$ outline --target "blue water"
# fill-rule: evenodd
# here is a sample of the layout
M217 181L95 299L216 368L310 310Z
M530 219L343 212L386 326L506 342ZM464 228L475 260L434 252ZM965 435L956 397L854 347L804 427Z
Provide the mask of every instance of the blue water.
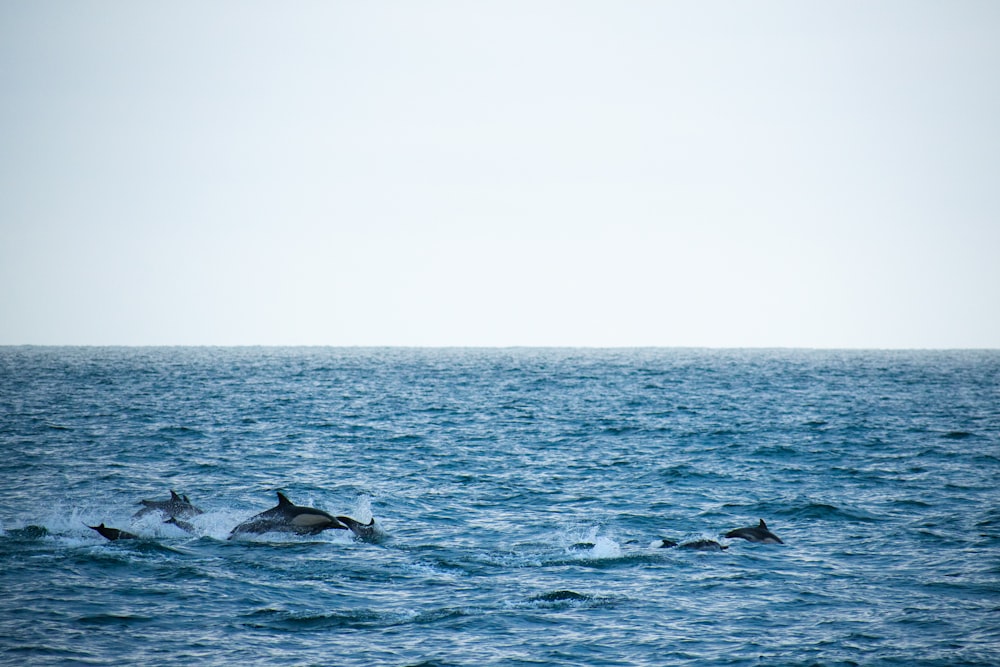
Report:
M9 664L324 665L997 665L1000 656L1000 352L837 352L833 351L262 349L0 348L0 661ZM301 504L377 522L382 538L368 543L334 531L308 538L276 533L228 541L235 524L276 504L277 489ZM190 535L152 515L133 520L140 498L165 499L173 488L203 509ZM724 532L762 519L785 541L778 545L724 539ZM719 540L728 550L709 552L651 547L660 538ZM103 523L137 533L139 540L108 542L83 525Z

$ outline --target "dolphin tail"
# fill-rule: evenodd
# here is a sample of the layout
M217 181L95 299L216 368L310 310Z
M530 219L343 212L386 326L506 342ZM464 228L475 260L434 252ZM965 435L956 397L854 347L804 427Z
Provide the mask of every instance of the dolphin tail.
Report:
M343 524L347 528L351 530L354 534L363 540L372 541L378 537L378 530L376 526L374 517L367 523L362 523L357 520L347 516L336 516L336 520Z

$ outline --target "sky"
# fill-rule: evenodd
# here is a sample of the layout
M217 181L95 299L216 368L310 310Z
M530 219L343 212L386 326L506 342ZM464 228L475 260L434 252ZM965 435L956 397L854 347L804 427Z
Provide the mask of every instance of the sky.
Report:
M637 1L178 1L174 2L1 0L0 25L0 345L637 346L868 348L1000 348L1000 3L993 0Z

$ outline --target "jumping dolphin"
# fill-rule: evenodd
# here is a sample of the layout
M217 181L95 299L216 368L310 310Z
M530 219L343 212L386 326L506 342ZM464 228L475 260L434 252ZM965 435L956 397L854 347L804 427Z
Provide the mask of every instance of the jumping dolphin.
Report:
M191 523L175 517L172 517L163 522L166 524L170 524L174 525L188 533L195 533L195 528Z
M114 528L106 527L103 522L97 526L90 526L86 524L88 528L91 528L110 541L115 541L123 539L138 539L138 536L128 532Z
M725 538L741 538L751 542L766 543L774 543L783 544L782 540L776 535L769 531L763 519L760 519L758 526L752 527L746 527L733 530L725 534Z
M328 529L348 530L349 526L341 522L338 518L318 509L294 505L282 492L277 492L278 505L243 522L233 529L228 539L247 533L290 532L302 535L314 535Z
M188 518L204 513L200 509L191 504L187 496L178 495L175 491L171 490L171 498L165 501L143 500L139 502L144 506L132 516L134 519L139 518L149 513L157 511L171 518Z

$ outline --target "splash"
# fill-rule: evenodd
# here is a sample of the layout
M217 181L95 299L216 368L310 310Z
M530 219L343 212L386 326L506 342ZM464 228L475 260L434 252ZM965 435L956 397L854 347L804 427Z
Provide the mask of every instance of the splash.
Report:
M606 559L619 558L622 554L621 545L611 537L599 535L600 527L591 527L583 536L573 540L567 550L578 558L589 559Z
M608 537L601 536L597 538L591 553L591 558L602 559L620 558L622 554L621 546L614 540Z

